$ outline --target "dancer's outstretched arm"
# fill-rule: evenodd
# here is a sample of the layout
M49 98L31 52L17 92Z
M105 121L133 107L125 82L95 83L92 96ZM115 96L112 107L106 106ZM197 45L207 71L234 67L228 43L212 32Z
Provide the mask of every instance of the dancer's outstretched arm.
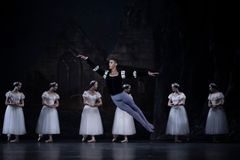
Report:
M153 72L144 70L146 71L138 71L134 70L133 72L126 72L126 77L132 77L136 78L146 76L151 76L155 77L155 76L159 75L159 72Z
M99 65L97 65L93 62L91 61L89 57L82 55L78 54L80 55L75 56L79 58L80 58L85 61L90 65L93 70L94 71L98 73L99 75L103 76L105 72L105 71L101 69Z
M132 72L122 73L120 74L124 74L128 77L133 77L135 78L149 75L150 76L156 76L160 73L159 72L143 71L134 71ZM89 57L79 54L80 55L75 56L82 59L86 61L93 69L93 71L94 71L101 75L102 76L104 75L105 71L101 69L99 65L94 64L94 62L92 62L89 58Z
M159 75L159 72L154 72L148 71L148 75L151 76L155 77L155 76Z

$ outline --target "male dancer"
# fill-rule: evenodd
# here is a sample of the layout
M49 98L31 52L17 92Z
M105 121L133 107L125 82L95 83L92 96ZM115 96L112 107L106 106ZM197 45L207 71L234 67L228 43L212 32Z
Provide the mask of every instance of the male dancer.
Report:
M142 112L139 108L126 92L123 92L122 86L123 80L127 77L131 77L132 75L135 79L138 76L145 76L143 75L155 76L159 74L158 72L149 72L151 71L145 72L141 72L133 71L133 73L127 73L126 71L122 70L119 72L118 68L117 70L118 61L116 57L112 56L108 58L109 68L109 69L105 71L100 68L99 65L95 65L87 56L81 55L77 55L77 57L79 57L87 62L93 69L93 71L97 72L100 75L106 80L106 84L109 89L110 94L113 101L116 106L125 111L135 118L147 131L152 132L154 131L154 126L150 123L147 120Z

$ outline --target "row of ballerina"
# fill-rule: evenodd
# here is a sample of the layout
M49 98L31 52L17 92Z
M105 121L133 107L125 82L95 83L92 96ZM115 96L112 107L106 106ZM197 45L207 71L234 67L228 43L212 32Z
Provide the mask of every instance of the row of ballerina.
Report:
M96 141L95 136L103 134L103 125L98 107L102 105L101 94L97 91L98 85L98 81L91 81L89 85L89 89L82 94L84 104L84 108L82 112L80 124L79 134L83 136L82 141L91 143ZM22 82L13 82L14 90L6 92L6 99L5 103L7 106L5 113L2 133L7 135L9 142L19 142L19 135L24 135L26 132L23 110L25 96L20 90L22 86ZM60 134L59 120L58 115L57 108L59 105L60 96L55 92L58 88L58 84L55 82L50 83L50 88L42 94L42 102L43 106L40 113L37 124L36 131L38 135L38 142L42 140L43 135L48 135L47 143L53 142L53 138L52 135L56 134ZM168 97L168 106L171 107L169 114L166 130L166 134L175 136L175 142L181 142L178 137L180 135L189 135L189 125L186 111L184 107L186 99L185 93L179 91L179 84L173 83L171 86L173 92ZM224 100L224 94L218 91L216 84L212 83L209 86L210 93L208 97L208 106L210 107L206 123L205 133L210 135L227 134L228 132L228 128L227 119L223 108ZM118 107L117 106L115 113L112 131L113 137L112 141L115 142L119 134L125 137L121 142L128 142L128 136L136 134L136 131L133 117L129 114ZM132 100L133 98L130 93L131 87L128 83L123 86L123 90ZM11 139L11 135L15 135L15 139ZM89 135L92 139L86 139Z

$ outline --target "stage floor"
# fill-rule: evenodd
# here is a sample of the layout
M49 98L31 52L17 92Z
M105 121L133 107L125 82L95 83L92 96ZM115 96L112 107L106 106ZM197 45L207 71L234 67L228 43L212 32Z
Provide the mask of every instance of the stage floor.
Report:
M78 159L76 160L195 160L199 159L204 160L240 160L240 144L236 143L180 143L182 144L167 143L140 141L125 143L121 143L101 142L91 144L78 142L57 142L50 144L42 143L26 142L22 141L24 142L14 144L2 142L0 142L0 152L1 154L0 159L3 160L59 160L67 159L72 160Z

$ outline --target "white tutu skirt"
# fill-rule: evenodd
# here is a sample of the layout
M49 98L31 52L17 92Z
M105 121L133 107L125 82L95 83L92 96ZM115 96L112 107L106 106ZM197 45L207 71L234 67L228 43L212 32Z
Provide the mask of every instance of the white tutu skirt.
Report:
M176 107L171 107L167 124L166 133L166 134L173 135L185 135L189 134L189 127L187 115L184 106L178 106Z
M39 134L60 134L60 130L59 123L58 113L56 108L46 107L48 106L43 106L40 113L38 120L36 131Z
M3 129L2 133L5 134L6 134L22 135L26 133L25 122L23 111L24 110L20 107L15 107L8 105L6 109L4 118Z
M210 108L210 110L209 110L206 124L205 133L208 134L212 135L217 134L227 134L228 132L228 125L226 116L223 108L222 107L218 107L216 108Z
M132 135L136 133L135 125L134 122L133 117L126 112L122 110L117 107L115 113L113 125L112 134L115 135Z
M82 112L80 126L79 134L82 135L99 135L103 134L103 127L101 118L99 110L97 107L91 107L87 105L85 105L83 110Z

